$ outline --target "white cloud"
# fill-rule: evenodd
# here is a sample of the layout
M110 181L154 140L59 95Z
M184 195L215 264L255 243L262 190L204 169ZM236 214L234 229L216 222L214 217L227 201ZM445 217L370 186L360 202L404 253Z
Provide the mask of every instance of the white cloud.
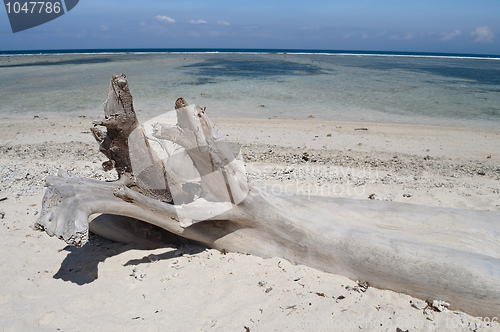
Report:
M492 43L495 39L495 35L492 31L488 26L483 26L476 28L476 30L472 32L472 36L476 39L473 40L476 42L488 43Z
M410 40L414 38L414 35L412 33L408 33L402 38L405 40Z
M457 37L462 35L461 31L457 29L453 30L455 31L449 33L445 32L441 33L442 37L441 40L444 41L449 41Z
M176 21L176 20L167 16L163 15L157 15L156 18L157 20L171 23L175 23Z
M190 20L189 23L194 24L206 24L207 22L207 21L200 19L196 20Z
M410 40L414 38L414 34L410 33L406 33L405 35L394 35L390 37L393 40Z
M347 32L343 34L343 38L345 39L349 39L354 37L358 34L355 32L354 32L350 31L352 32Z
M218 20L217 23L217 24L222 25L224 25L229 26L230 24L229 22L225 21Z
M361 38L366 39L379 38L385 36L387 33L386 29L381 31L375 32L370 31L370 33L365 32L361 33ZM395 37L394 35L393 37Z

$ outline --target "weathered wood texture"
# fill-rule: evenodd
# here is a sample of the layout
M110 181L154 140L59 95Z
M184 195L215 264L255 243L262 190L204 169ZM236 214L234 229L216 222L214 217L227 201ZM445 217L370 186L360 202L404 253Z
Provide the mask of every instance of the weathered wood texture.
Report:
M497 316L500 312L500 214L496 212L449 209L390 202L293 195L273 195L264 187L257 187L247 180L243 163L234 148L217 135L204 110L180 99L176 102L177 126L159 122L148 128L139 126L130 111L132 107L130 95L124 74L113 78L105 109L106 119L98 124L114 124L108 130L108 135L96 134L102 149L122 175L116 183L69 177L62 172L58 176L47 178L47 188L40 217L35 227L74 245L81 246L88 240L89 216L98 213L132 217L160 227L183 238L195 240L217 249L249 253L265 257L279 256L294 262L366 282L375 287L394 290L427 300L443 300L450 303L450 308L481 316ZM96 231L101 235L120 240L118 221L116 233L109 226ZM122 139L128 132L128 143L120 143L113 150L113 136ZM123 240L130 241L129 231ZM108 136L112 143L105 143Z

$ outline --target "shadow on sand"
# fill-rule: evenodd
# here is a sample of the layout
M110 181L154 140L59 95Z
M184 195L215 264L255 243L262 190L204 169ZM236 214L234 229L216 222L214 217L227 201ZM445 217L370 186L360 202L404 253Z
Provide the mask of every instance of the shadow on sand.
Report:
M111 235L115 241L91 233L88 243L81 248L77 248L73 246L66 246L63 250L69 252L62 263L60 268L53 278L71 282L82 285L90 283L98 278L98 265L106 259L120 254L129 250L144 250L162 248L169 250L162 254L155 254L153 258L149 255L127 262L124 266L149 263L153 260L166 260L187 253L194 254L207 249L198 243L175 235L157 227L132 218L110 215L100 215L91 222L91 230L97 233ZM121 240L126 243L135 242L130 244L115 242Z
M90 241L83 248L78 248L71 246L67 246L63 249L69 253L62 263L60 268L53 278L71 282L80 285L89 284L98 278L98 267L99 263L103 262L108 258L115 256L130 250L146 250L152 248L146 248L133 244L124 244L105 239L96 235L92 235ZM168 260L186 254L195 254L203 251L207 248L193 242L192 244L174 245L170 244L160 248L165 248L166 252L152 255L148 254L140 258L129 260L124 266L138 265L148 263L155 261Z

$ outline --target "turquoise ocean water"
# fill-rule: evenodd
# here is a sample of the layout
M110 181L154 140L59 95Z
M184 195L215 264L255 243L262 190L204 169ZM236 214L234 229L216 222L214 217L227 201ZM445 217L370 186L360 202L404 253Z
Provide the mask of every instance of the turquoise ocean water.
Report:
M271 50L75 50L65 51L0 52L0 117L65 116L80 116L100 117L111 76L122 72L127 75L136 110L142 117L150 117L172 110L176 97L184 97L188 102L206 106L211 117L238 117L308 119L310 115L322 120L358 121L459 126L500 129L500 56L485 56L440 54L333 51Z

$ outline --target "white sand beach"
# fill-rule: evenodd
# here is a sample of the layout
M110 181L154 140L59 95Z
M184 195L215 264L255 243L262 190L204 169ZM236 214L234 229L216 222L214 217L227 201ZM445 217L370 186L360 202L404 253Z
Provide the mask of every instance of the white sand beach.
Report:
M416 299L404 294L373 288L341 276L326 273L304 266L297 266L279 257L268 259L232 252L225 253L193 245L169 246L146 250L92 236L90 242L82 248L67 247L64 242L32 229L41 207L45 178L63 167L72 175L100 179L114 179L116 174L103 172L101 164L105 159L89 131L93 118L3 118L0 123L0 233L1 240L0 272L0 328L5 331L86 331L90 330L155 331L450 331L499 331L498 317L478 318L431 304L433 299ZM369 123L334 122L315 120L213 119L219 134L241 145L251 180L303 194L348 197L363 200L374 199L444 207L500 211L500 130Z

